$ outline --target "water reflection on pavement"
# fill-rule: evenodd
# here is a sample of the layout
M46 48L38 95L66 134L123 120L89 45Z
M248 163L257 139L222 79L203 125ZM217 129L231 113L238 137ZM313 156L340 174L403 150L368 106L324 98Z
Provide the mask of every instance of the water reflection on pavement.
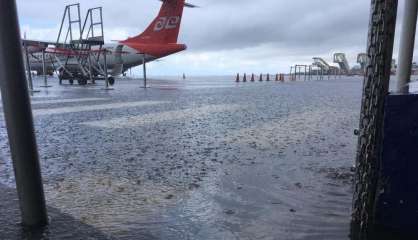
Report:
M275 82L235 83L232 76L181 80L151 80L151 89L140 89L141 82L134 80L124 80L116 83L114 91L102 91L100 85L83 87L66 85L58 86L55 80L51 80L54 87L35 95L33 107L47 201L52 224L39 235L21 230L12 169L4 122L0 120L0 190L5 193L0 198L1 239L215 239L348 239L352 192L351 183L356 140L352 133L358 122L362 82L360 78L346 78L334 80L282 83Z

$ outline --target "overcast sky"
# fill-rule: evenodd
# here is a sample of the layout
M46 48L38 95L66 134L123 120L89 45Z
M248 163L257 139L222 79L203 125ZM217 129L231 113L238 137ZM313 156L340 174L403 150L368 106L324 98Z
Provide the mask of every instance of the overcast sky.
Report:
M366 49L370 4L370 0L323 0L317 1L303 0L188 0L201 7L194 9L185 8L179 41L188 45L188 49L184 52L172 55L150 65L150 75L177 75L184 72L190 75L225 75L240 72L267 73L288 72L291 64L311 64L313 56L320 56L331 63L333 52L345 52L352 66L356 64L356 55ZM157 14L161 5L158 0L90 0L81 2L83 12L90 7L103 6L104 14L105 37L107 42L114 40L122 40L142 32ZM60 22L65 5L74 2L61 0L17 0L22 34L25 31L28 39L49 40L56 39ZM400 12L402 9L404 0L400 0Z

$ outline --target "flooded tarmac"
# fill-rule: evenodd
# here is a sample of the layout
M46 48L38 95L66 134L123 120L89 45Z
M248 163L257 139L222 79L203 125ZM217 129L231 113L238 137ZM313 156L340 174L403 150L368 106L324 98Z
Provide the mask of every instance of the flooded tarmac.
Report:
M103 84L83 86L57 85L57 80L49 79L53 87L34 94L32 104L51 226L37 233L22 230L19 226L19 213L14 186L14 179L3 114L0 123L0 190L5 193L0 196L0 239L182 239L205 240L234 239L297 240L348 239L352 190L352 167L354 163L356 140L352 130L358 127L362 80L358 77L302 82L260 82L234 83L234 77L202 78L182 80L150 80L150 88L141 90L142 82L134 79L118 81L111 91L102 90ZM37 86L43 81L38 78Z

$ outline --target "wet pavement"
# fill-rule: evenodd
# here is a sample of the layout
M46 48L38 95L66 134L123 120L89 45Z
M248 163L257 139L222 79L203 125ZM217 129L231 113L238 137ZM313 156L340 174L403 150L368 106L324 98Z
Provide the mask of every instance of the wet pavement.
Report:
M57 79L50 79L51 88L43 89L32 97L32 103L46 195L52 225L38 233L21 230L12 169L3 114L0 118L0 191L5 194L0 195L0 239L217 239L290 239L348 239L352 190L352 166L354 162L356 139L352 132L358 125L362 81L359 77L303 82L260 82L234 83L234 77L203 77L185 80L150 80L151 88L141 89L142 81L133 79L119 80L111 91L103 90L103 83L85 86L57 85ZM37 78L35 86L42 85L42 80Z

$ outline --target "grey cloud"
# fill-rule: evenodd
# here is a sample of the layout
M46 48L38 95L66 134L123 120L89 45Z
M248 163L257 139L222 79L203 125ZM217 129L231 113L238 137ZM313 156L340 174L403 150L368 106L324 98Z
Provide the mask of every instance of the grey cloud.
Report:
M186 0L201 7L194 9L185 9L181 32L180 41L189 45L188 53L235 52L241 50L248 51L252 58L273 58L278 55L288 55L297 59L305 57L309 60L312 55L330 54L331 51L351 51L347 54L354 56L360 51L364 51L366 47L370 5L371 0L352 0L348 1L334 0L323 0L317 1L305 0ZM144 29L156 15L161 5L161 1L153 0L102 0L82 1L83 9L96 6L104 6L104 13L105 27L110 33L115 30L122 29L130 36L136 35ZM72 2L63 0L17 0L19 9L20 17L29 24L43 22L54 28L59 23L64 5ZM404 0L400 0L400 12L402 12L402 5ZM118 36L119 39L128 36ZM256 48L258 51L249 51Z
M184 26L182 39L188 42L191 47L199 49L215 50L237 48L246 48L263 44L277 44L282 46L306 48L321 45L335 45L348 46L354 44L364 44L367 36L367 27L369 7L367 1L361 0L347 1L343 4L339 1L334 0L314 1L270 1L231 1L218 4L186 14L185 19L195 19ZM364 36L352 42L350 36L359 36Z

